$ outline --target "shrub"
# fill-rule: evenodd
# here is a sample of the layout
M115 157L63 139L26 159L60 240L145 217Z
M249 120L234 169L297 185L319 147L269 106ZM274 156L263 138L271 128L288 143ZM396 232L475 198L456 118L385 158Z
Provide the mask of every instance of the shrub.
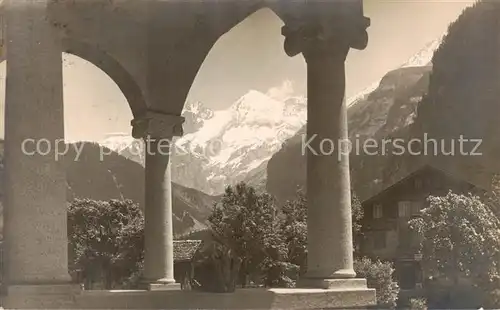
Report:
M376 290L377 304L378 308L388 308L392 309L396 307L396 302L398 298L399 290L399 286L393 279L394 269L392 263L378 261L374 262L368 258L363 258L354 260L354 268L358 277L367 279L367 284L369 288L373 288Z
M410 301L410 309L413 310L427 310L427 300L424 298L411 298Z
M76 199L70 204L68 212L68 233L70 245L69 268L71 273L81 281L85 282L87 287L92 287L92 283L100 282L105 284L105 289L110 289L133 285L136 280L143 257L144 239L144 219L138 205L129 200L125 201L112 200L108 201L98 201L87 199L80 200Z

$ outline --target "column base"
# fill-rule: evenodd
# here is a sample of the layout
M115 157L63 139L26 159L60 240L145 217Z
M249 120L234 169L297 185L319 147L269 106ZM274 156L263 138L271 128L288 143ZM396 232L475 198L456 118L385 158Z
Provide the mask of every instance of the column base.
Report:
M341 290L352 289L367 289L367 283L366 279L359 278L337 279L331 279L311 278L305 277L298 280L296 284L296 288L307 288L330 289L337 289Z
M75 304L77 295L80 295L82 290L80 285L76 284L47 284L45 285L15 285L7 286L5 290L6 294L3 298L2 306L6 309L38 309L42 308L51 309L64 309L73 308Z
M230 294L220 294L192 291L138 291L119 290L115 291L84 291L80 294L73 295L70 299L66 294L64 299L59 295L37 295L36 298L32 296L19 295L15 301L10 300L2 305L6 309L113 309L117 310L128 309L186 309L202 309L211 310L218 309L263 310L267 309L278 310L361 309L365 309L376 305L375 289L304 289L298 288L282 289L255 289L239 289Z
M182 284L169 281L157 280L159 281L143 281L143 282L139 284L139 288L144 290L153 291L164 291L177 290L181 290L181 285Z

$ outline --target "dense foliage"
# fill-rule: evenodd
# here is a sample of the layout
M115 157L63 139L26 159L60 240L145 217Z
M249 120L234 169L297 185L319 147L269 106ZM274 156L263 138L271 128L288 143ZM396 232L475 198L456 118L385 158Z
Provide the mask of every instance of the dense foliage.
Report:
M144 220L138 205L129 200L125 201L114 200L106 201L96 201L87 199L77 200L70 204L68 212L68 229L70 253L70 272L89 287L95 282L104 282L105 288L109 289L123 286L130 278L137 274L143 258L144 238Z
M477 283L488 283L499 277L500 249L500 221L490 209L480 201L479 196L470 196L458 195L450 192L444 197L429 197L430 206L422 211L421 217L410 220L410 226L422 236L423 265L428 276L439 277L444 276L457 282L461 275L469 277L477 277Z
M427 310L427 300L424 298L411 298L410 301L410 307L408 307L412 310Z
M275 233L279 230L278 212L273 197L266 193L258 193L254 188L242 182L233 187L227 187L220 203L215 205L212 214L208 219L212 230L241 260L240 277L241 285L246 285L249 277L253 277L263 269L274 272L275 267L271 262L283 260L284 251L279 234Z
M362 258L354 260L354 268L358 277L367 279L368 287L376 289L377 305L378 308L395 308L398 297L399 291L400 290L398 284L393 279L394 269L392 263L378 261L374 262L367 258Z
M455 286L459 285L461 279L466 279L486 293L492 293L498 286L500 278L500 220L490 208L482 202L478 196L470 195L459 195L449 192L445 197L429 197L429 207L422 210L421 217L410 220L410 227L422 237L422 249L423 257L422 266L426 275L433 278L449 281Z

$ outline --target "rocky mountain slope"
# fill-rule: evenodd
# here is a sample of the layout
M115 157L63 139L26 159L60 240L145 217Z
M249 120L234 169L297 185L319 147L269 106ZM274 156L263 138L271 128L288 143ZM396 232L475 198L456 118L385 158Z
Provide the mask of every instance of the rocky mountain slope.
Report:
M417 117L409 132L409 139L418 138L426 134L431 138L440 141L441 150L435 155L422 156L418 159L404 157L391 159L395 168L388 176L393 180L401 179L401 175L415 168L415 162L433 160L442 168L463 176L474 184L486 187L490 186L492 175L500 171L498 159L500 152L498 116L500 112L500 105L498 101L500 94L500 3L495 1L481 1L466 10L450 27L447 35L433 57L433 69L428 90L419 107ZM467 141L460 146L459 138L476 140L480 142Z
M361 200L392 184L418 167L424 162L431 160L438 166L452 172L477 185L488 187L492 173L499 171L498 157L500 153L498 138L500 131L497 118L500 111L499 99L500 65L500 3L484 1L465 10L458 20L451 25L441 44L433 42L401 68L388 73L374 92L358 100L348 111L350 138L359 134L359 139L373 138L377 140L401 138L407 143L414 138L423 139L424 134L436 139L449 150L451 143L461 135L467 138L481 139L484 143L481 149L483 156L444 156L439 146L438 156L393 155L389 149L387 154L380 154L375 156L350 154L352 184ZM267 189L281 200L292 198L297 186L305 187L305 157L300 155L301 141L298 135L286 142L284 146L271 160L268 165ZM303 128L299 134L305 133Z
M108 150L104 151L108 154L100 161L100 145L92 143L84 143L80 157L76 160L68 160L67 176L68 194L68 201L78 198L89 198L98 200L121 199L130 199L144 207L144 169L141 165ZM207 219L211 212L212 206L216 198L203 193L174 183L172 187L173 191L173 206L174 234L183 234L205 228ZM67 158L72 159L76 158L75 147L70 147L72 151L68 153ZM2 158L3 156L3 140L0 147Z
M225 186L245 180L259 188L264 188L267 163L273 154L280 149L283 142L294 135L305 123L306 115L306 103L304 98L292 97L282 101L274 99L270 96L255 90L251 90L234 103L228 110L212 111L199 103L187 103L182 114L186 119L184 127L185 132L184 136L175 140L175 154L172 161L172 173L174 181L184 186L197 189L210 194L216 195L222 193ZM114 150L123 156L144 165L144 144L139 140L135 140L128 135L110 137L99 143Z

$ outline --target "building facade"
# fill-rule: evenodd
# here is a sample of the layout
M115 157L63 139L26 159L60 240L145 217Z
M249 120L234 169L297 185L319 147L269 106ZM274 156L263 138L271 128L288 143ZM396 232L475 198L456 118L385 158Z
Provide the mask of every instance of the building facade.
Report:
M360 244L361 255L394 263L396 277L403 294L413 295L418 293L423 288L425 279L420 262L422 258L419 247L419 241L417 237L408 227L408 220L419 215L420 211L428 205L427 198L431 196L445 196L450 190L456 193L481 192L483 189L460 178L430 165L426 165L374 196L361 203L364 210L364 216L362 224L362 238Z

